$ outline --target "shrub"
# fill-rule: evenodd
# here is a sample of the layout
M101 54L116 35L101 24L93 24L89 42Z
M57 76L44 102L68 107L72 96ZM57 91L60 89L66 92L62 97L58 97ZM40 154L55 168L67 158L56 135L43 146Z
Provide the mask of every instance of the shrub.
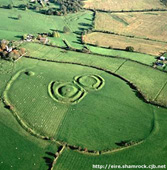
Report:
M8 9L12 9L13 7L12 3L11 5L10 3L8 6Z
M18 18L19 21L22 17L19 13Z
M22 38L24 40L28 39L27 38L27 34L24 34Z
M65 26L63 28L63 32L66 33L70 33L71 31L69 27Z
M58 37L56 38L60 37L60 34L58 32L54 31L52 34L53 37Z
M133 52L134 51L134 47L130 46L127 46L126 49L126 51Z

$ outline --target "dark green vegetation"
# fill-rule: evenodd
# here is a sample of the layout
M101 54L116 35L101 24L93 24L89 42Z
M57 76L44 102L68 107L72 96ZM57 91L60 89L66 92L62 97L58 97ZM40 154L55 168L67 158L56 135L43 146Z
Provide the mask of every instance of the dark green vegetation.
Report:
M115 50L82 44L81 38L84 31L92 29L94 16L94 12L90 11L82 11L76 12L74 5L79 9L81 1L54 1L47 3L42 4L33 2L28 4L25 9L21 9L19 5L27 5L27 1L14 1L13 3L5 0L1 1L0 16L1 21L0 28L0 39L5 39L10 40L7 44L1 44L1 53L3 57L6 52L6 45L10 47L15 45L16 50L23 49L27 50L20 60L9 60L8 53L0 61L0 134L1 140L0 169L29 170L54 170L92 170L92 165L121 164L166 164L167 160L166 142L167 138L166 133L167 128L166 124L167 116L167 73L152 66L156 59L154 56L133 52L133 46L127 46L127 51ZM56 9L60 8L66 9L66 13L71 13L63 16L53 16L47 15L41 10ZM45 44L42 40L46 38L50 39ZM126 25L126 21L115 18ZM39 7L39 11L35 7ZM163 57L167 57L165 53Z
M84 4L82 1L84 0L56 0L56 3L60 5L60 12L64 14L71 12L76 12L82 9L82 8Z

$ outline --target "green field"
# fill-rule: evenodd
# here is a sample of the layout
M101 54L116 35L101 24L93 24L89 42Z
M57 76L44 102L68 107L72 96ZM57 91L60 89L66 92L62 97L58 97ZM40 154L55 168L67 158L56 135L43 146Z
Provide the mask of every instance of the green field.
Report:
M102 169L111 169L110 165L122 165L126 164L131 165L166 165L167 159L167 146L166 142L167 138L166 132L167 110L167 77L166 68L159 67L154 69L153 64L157 61L156 57L152 55L100 47L82 43L81 38L82 32L93 28L93 21L96 17L94 11L86 9L82 9L81 11L60 16L56 15L47 15L43 12L50 8L60 8L57 3L49 2L49 4L42 8L40 4L33 3L29 3L29 5L40 7L41 12L34 9L20 9L19 5L27 4L28 0L1 0L0 5L0 120L0 170L6 170L10 169L17 170L90 170L97 169L93 166L100 165ZM125 2L121 1L111 8L111 4L117 2L101 1L96 5L89 0L85 2L88 8L92 5L97 9L106 9L121 10L124 6L124 10L129 10L128 4L131 1ZM132 9L166 9L165 5L156 0L152 0L152 4L143 0L140 2L131 2ZM37 38L31 42L22 39L23 34L32 34L36 36L43 33L52 33L54 30L61 37L48 37L49 43L43 44ZM123 14L108 14L104 13L101 15L109 15L111 20L122 24L127 28L129 23L125 18L119 17ZM136 16L144 16L148 19L142 27L155 29L151 26L153 20L149 20L147 17L156 18L156 16L152 16L153 12L149 11L147 15L140 12L136 14L132 12L133 18ZM12 52L16 52L24 48L26 52L16 60L11 60L9 48L11 44ZM106 29L111 29L109 25L105 26L106 22L101 21L97 26ZM70 33L63 33L64 25L70 29ZM6 45L2 39L8 40L11 42ZM157 32L157 35L164 39L166 37ZM14 5L12 9L6 8L10 4ZM166 31L166 27L164 23L162 33ZM18 46L13 47L17 41ZM146 30L145 35L150 35ZM139 22L138 17L135 22ZM107 22L112 25L108 19ZM166 63L166 59L162 62ZM165 52L164 57L167 57ZM158 24L155 25L156 29Z

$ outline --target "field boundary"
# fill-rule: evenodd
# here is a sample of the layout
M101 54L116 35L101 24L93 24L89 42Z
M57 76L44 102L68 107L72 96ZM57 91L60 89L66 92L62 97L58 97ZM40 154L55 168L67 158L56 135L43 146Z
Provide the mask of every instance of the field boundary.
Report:
M163 12L167 11L167 9L162 9L164 8L158 9L151 9L137 10L114 10L116 11L108 10L97 9L89 8L82 8L85 10L95 11L99 12L108 13L132 13L139 12L137 13L151 12Z
M125 63L129 60L125 60L118 68L114 73L116 73Z
M114 35L119 36L126 37L134 39L136 38L137 39L142 39L143 40L156 42L167 43L167 41L163 41L154 39L147 38L137 37L132 35L128 35L120 34L114 32L102 30L98 30L94 29L95 30L91 30L93 31L87 34L94 33L101 33Z
M157 94L154 99L155 102L156 100L160 94L166 86L167 84L167 80Z
M151 67L149 68L154 69L161 72L166 72L167 74L167 70L161 70L157 68L153 68L152 66L138 61L123 57L110 55L106 55L92 52L87 53L82 51L83 50L77 49L68 49L65 47L61 47L54 45L45 44L45 45L53 48L57 47L56 48L67 50L72 52L76 52L85 54L89 54L91 55L104 57L109 58L114 58L122 60L124 60L122 59L126 60L140 64L144 66ZM145 53L133 52L135 56L135 53L139 54L143 54ZM96 47L97 46L90 44L86 44L88 45ZM108 49L107 47L99 47L101 48ZM155 57L155 56L148 54L146 54L154 57ZM35 58L39 59L36 57L35 57ZM41 43L36 43L39 44ZM119 50L121 49L116 49Z

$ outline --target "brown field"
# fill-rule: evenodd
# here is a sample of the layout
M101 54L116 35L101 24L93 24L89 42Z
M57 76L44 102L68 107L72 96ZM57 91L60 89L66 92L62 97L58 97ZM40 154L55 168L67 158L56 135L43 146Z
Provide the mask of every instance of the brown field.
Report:
M105 13L97 12L95 23L95 28L96 30L109 31L124 35L131 35L137 37L154 39L155 40L166 41L167 43L167 12L159 12L131 13L116 13L118 14Z
M146 40L135 38L131 38L123 36L121 36L110 34L95 32L88 34L84 36L84 41L89 44L93 44L105 47L109 47L109 46L113 48L124 49L128 46L133 46L135 51L137 52L150 54L153 55L159 55L167 50L167 43L156 42L154 41Z
M85 8L98 9L105 10L118 11L125 10L129 10L133 9L134 10L151 9L165 8L165 5L161 3L160 4L160 0L89 0L85 1Z

